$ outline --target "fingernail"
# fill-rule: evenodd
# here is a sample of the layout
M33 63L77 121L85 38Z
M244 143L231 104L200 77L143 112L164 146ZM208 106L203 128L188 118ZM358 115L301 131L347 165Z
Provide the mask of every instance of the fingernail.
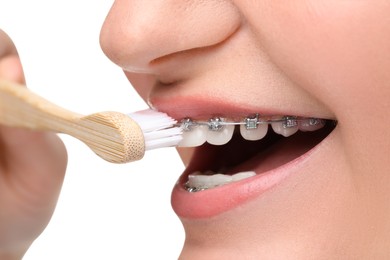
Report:
M25 80L22 66L19 57L16 55L9 55L2 58L0 58L0 78L2 78L8 80L13 81L24 84Z

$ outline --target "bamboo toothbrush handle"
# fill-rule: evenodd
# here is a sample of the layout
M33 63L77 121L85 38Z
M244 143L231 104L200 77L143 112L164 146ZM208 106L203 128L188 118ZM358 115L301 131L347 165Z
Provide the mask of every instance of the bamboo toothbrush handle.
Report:
M9 81L0 80L0 124L15 127L26 128L34 130L41 130L67 134L72 136L80 140L86 144L97 154L105 160L116 163L123 163L138 160L142 158L145 151L144 138L143 133L138 124L127 115L115 112L105 112L84 116L67 110L56 105L37 95L30 91L25 87Z

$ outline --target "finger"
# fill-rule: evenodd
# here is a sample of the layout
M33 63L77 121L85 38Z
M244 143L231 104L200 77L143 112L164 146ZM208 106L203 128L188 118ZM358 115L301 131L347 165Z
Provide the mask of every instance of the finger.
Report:
M2 157L7 162L2 164L0 179L0 208L2 212L0 214L0 241L3 236L3 246L16 244L27 245L37 237L44 229L48 223L54 211L62 185L65 173L66 165L66 153L63 145L59 138L54 135L28 131L6 127L0 127L1 151Z
M0 126L0 246L12 248L16 245L25 249L40 234L47 224L53 213L64 178L67 159L65 147L61 141L56 135L52 134ZM20 83L24 83L23 69L13 43L5 33L0 30L0 78Z
M3 58L0 58L0 77L4 79L20 83L25 84L25 80L24 75L20 61L19 57L17 55L13 54L9 54Z
M45 133L7 127L0 127L0 133L2 160L2 170L4 175L0 185L6 191L13 195L14 199L18 202L21 209L24 207L31 212L31 208L36 208L36 210L43 210L50 213L56 202L61 188L66 168L67 157L65 148L62 142L56 135L49 133ZM7 196L9 199L13 196Z
M63 181L66 165L67 158L64 146L60 139L56 135L49 133L45 133L7 127L0 127L1 153L1 160L3 172L3 177L0 181L0 190L19 196L24 193L25 198L18 198L19 201L40 203L42 205L46 205L49 209L54 206ZM0 53L6 56L0 59L0 78L14 81L20 83L24 83L24 76L22 66L13 43L5 33L0 30ZM30 204L30 206L37 206L35 203Z
M18 54L15 46L10 38L4 31L0 30L0 77L13 81L20 83L25 83L24 75Z
M0 58L3 57L7 56L12 54L17 55L17 51L15 47L15 46L10 38L4 31L0 29Z

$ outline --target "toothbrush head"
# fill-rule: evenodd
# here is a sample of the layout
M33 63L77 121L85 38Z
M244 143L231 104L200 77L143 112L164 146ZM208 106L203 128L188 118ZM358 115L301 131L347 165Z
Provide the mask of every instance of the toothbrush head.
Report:
M178 127L174 127L176 121L164 113L159 112L152 110L146 110L127 115L116 112L103 112L94 114L81 118L80 124L84 127L90 130L82 136L78 133L78 138L88 145L97 155L110 162L117 163L126 163L142 159L144 155L145 151L158 148L176 146L182 140L182 130Z
M87 131L81 131L77 134L77 138L84 142L88 146L99 156L107 161L115 163L125 163L142 159L145 152L145 142L143 132L138 124L128 116L124 114L116 112L102 112L89 115L81 118L79 124L89 130Z

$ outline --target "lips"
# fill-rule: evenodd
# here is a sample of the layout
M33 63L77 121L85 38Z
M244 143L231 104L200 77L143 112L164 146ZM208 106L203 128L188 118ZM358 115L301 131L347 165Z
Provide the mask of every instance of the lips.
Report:
M257 141L244 141L240 134L235 133L231 141L226 144L217 146L206 143L196 148L193 156L188 166L173 189L172 196L172 205L174 210L180 217L194 219L211 217L233 209L279 186L278 184L301 168L304 169L305 165L310 159L311 155L317 153L332 135L330 134L334 128L334 121L328 120L326 125L319 130L311 132L298 132L287 138L276 134L270 129L265 137ZM253 108L245 108L230 104L222 103L215 107L215 103L204 102L200 99L195 102L187 102L183 105L183 109L178 109L177 103L173 108L172 102L156 99L151 102L158 110L166 112L177 119L188 117L195 118L209 118L216 115L228 115L232 118L237 118L253 114ZM214 175L217 183L226 181L223 186L218 186L196 192L189 192L188 183L193 174ZM280 108L274 112L271 108L257 108L256 112L272 115L294 114L294 112L283 112ZM246 177L237 176L235 180L231 181L238 172ZM217 176L223 168L225 176ZM215 181L210 179L205 182ZM310 116L317 117L315 114Z

